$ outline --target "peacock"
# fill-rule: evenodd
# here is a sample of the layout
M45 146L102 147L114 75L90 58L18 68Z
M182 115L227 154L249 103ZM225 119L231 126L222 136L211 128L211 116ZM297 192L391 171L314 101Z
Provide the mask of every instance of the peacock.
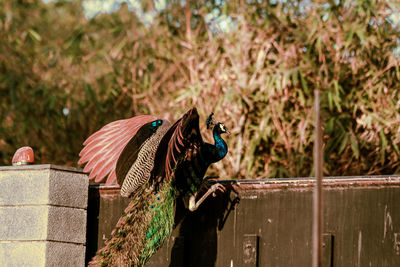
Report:
M199 129L199 116L196 108L192 108L179 119L173 125L167 120L147 115L141 115L128 119L111 122L90 136L84 143L84 148L80 151L78 164L86 164L84 171L89 172L89 178L99 182L107 176L106 184L118 183L121 188L120 192L123 197L130 197L131 201L117 224L105 246L96 253L89 266L143 266L160 247L166 238L171 234L174 224L175 203L178 197L182 197L187 208L191 211L196 210L203 201L211 194L225 191L224 187L218 183L213 184L202 197L198 196L199 189L204 183L204 178L206 171L210 165L224 158L228 151L227 143L222 139L221 135L229 132L224 124L216 121L213 117L213 113L206 119L207 128L213 130L214 144L204 142Z

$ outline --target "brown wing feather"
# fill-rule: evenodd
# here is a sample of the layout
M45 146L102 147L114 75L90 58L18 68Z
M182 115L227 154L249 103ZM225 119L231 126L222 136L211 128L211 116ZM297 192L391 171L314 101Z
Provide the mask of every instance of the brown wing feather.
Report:
M170 139L169 139L166 157L165 158L165 169L166 179L169 180L171 176L171 173L180 158L185 155L188 149L193 147L194 143L197 147L201 147L197 145L203 143L203 142L199 128L199 116L196 109L194 108L186 113L183 117L174 124L171 129L175 128Z
M144 124L158 119L157 117L145 115L141 115L128 119L120 120L112 122L106 125L98 131L93 134L84 142L84 146L79 155L81 157L77 164L82 164L87 163L84 169L85 172L90 172L89 178L91 179L95 178L95 182L100 182L108 175L106 182L106 184L111 184L116 182L116 176L115 169L119 157L124 148L131 139Z
M170 177L173 166L175 166L177 162L176 157L184 151L184 145L183 140L184 138L181 131L182 131L182 121L181 119L178 123L176 128L171 137L171 138L168 143L168 148L165 163L166 168L165 169L166 176L167 182L170 178ZM180 150L179 145L182 145L181 149Z

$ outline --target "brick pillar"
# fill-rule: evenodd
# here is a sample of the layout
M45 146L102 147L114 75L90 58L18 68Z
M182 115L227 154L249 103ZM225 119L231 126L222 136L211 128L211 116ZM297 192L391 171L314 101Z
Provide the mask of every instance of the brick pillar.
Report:
M29 165L14 167L0 167L0 266L84 266L85 260L86 228L88 185L88 177L77 169L73 168L50 165Z

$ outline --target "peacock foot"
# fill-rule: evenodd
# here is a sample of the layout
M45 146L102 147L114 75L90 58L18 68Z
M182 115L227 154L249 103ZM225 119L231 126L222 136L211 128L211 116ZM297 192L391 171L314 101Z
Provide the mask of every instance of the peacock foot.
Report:
M217 195L217 193L225 193L226 191L226 187L219 183L216 183L212 185L209 190L211 190L213 198L214 197L218 196Z

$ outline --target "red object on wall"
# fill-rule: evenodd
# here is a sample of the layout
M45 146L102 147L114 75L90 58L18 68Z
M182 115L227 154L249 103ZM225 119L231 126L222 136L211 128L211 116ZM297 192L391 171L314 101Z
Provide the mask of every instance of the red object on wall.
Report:
M34 153L32 148L28 146L26 146L18 149L15 153L12 159L12 165L23 165L32 164L34 161Z

